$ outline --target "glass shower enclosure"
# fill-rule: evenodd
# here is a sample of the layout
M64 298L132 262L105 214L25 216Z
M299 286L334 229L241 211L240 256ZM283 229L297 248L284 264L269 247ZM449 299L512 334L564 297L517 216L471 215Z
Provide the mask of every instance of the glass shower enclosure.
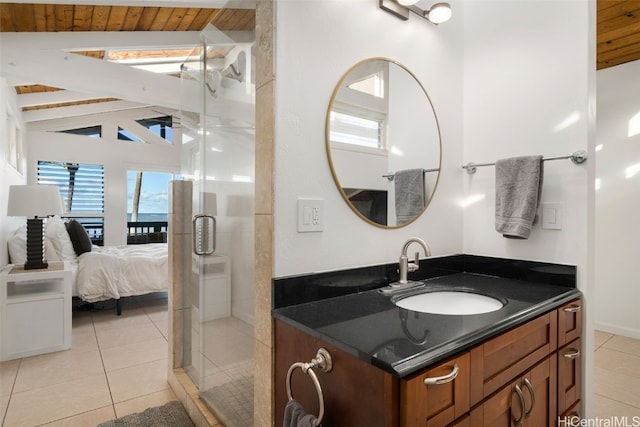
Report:
M182 141L181 151L182 179L193 181L193 225L194 243L192 249L191 281L185 284L183 297L189 304L183 319L183 367L198 388L200 397L227 427L253 425L254 253L255 112L254 33L245 31L223 32L210 25L201 34L201 44L182 65L181 121Z

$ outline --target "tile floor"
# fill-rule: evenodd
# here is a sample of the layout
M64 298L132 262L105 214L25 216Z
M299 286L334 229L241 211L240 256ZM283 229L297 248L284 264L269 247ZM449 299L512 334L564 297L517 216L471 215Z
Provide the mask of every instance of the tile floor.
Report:
M163 404L176 398L166 381L168 366L168 317L166 292L124 299L122 316L116 316L113 302L100 303L101 311L83 311L74 309L73 318L72 349L58 352L3 362L0 366L0 424L7 427L52 426L95 426L102 422Z
M124 300L122 316L118 317L108 303L103 304L105 309L93 312L74 310L73 325L73 348L70 350L4 362L0 366L0 425L8 427L51 426L95 426L102 422L163 404L176 398L166 382L167 362L167 294L152 294ZM594 401L593 416L600 418L640 416L640 341L602 332L596 331Z
M596 330L595 335L594 382L595 399L592 417L611 420L614 416L620 418L626 416L629 424L638 419L632 417L640 417L640 340L633 339L602 332Z

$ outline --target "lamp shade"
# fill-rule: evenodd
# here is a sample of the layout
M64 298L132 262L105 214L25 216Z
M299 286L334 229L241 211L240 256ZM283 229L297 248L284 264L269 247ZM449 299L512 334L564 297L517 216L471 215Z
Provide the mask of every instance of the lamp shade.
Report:
M7 214L9 216L45 217L51 215L59 215L64 213L61 196L56 185L12 185L9 189L9 196Z

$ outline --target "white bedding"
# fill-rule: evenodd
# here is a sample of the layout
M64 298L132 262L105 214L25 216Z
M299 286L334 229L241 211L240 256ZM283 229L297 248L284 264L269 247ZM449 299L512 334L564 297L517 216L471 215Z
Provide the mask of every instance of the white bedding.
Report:
M75 281L77 296L88 302L94 302L168 290L169 281L168 266L168 249L166 243L103 247L93 246L91 252L84 253L77 257L77 272Z

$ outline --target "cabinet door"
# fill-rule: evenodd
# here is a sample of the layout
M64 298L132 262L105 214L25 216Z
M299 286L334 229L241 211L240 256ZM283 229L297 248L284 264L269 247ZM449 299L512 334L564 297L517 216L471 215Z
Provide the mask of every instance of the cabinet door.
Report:
M471 350L471 381L470 386L471 394L470 403L472 407L532 366L556 350L557 342L557 312L554 310L485 342Z
M558 413L562 414L569 410L572 405L580 399L582 377L581 374L581 366L582 362L581 353L581 339L576 339L558 351Z
M422 426L434 427L447 425L466 413L469 409L469 353L464 353L452 359L442 363L421 373L401 382L401 426L405 427Z
M555 425L556 419L556 358L555 354L547 358L515 380L499 390L472 410L470 414L470 425L474 426L495 427L510 427L529 426L534 427Z
M563 347L563 346L581 336L582 326L582 299L577 299L566 304L558 309L558 348Z

